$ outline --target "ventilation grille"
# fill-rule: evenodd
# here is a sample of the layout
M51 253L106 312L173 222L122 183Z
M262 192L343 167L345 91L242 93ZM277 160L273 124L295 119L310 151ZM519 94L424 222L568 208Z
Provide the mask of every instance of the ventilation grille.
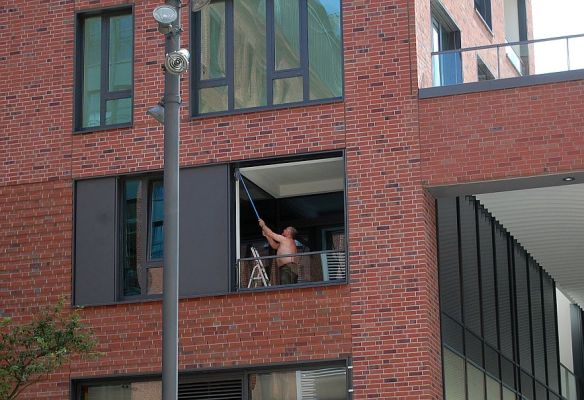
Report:
M207 382L193 382L180 384L178 390L178 400L242 400L242 383L241 379L235 379L233 380L227 380Z

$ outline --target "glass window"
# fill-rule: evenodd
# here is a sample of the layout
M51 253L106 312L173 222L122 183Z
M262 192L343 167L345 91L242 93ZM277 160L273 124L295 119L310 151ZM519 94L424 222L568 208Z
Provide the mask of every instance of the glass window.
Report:
M78 77L79 94L77 101L80 111L76 125L77 129L82 130L112 125L130 124L132 117L132 99L131 95L133 67L132 63L133 51L133 17L128 11L103 14L98 16L82 16L80 20L80 30L82 37L80 41Z
M335 97L340 97L342 93L342 49L341 38L340 5L339 0L308 0L308 37L309 47L310 95L311 100Z
M341 13L340 0L223 0L214 2L194 15L193 43L198 47L199 62L193 68L193 92L198 95L192 97L194 113L198 115L313 101L341 97L343 93L342 66Z
M475 8L489 27L490 28L492 28L491 13L491 0L475 0Z
M444 384L445 400L465 400L465 389L466 385L465 374L465 363L462 358L446 348L443 348L444 366L443 370L444 376Z
M163 224L163 185L161 181L150 177L126 179L122 185L123 198L122 203L122 253L121 257L122 271L122 297L153 295L162 293Z
M442 54L435 54L432 56L433 78L433 86L441 86L462 83L462 61L460 52L450 52ZM460 31L457 29L452 29L453 24L450 20L447 24L437 17L432 17L432 52L439 52L460 49Z
M110 384L101 384L81 385L81 400L133 400L137 399L148 400L160 399L162 395L161 381L146 381L144 382L134 382Z
M252 374L249 377L249 386L251 394L251 400L295 400L299 398L307 398L323 400L343 400L347 399L347 393L346 372L345 368L320 368L318 369L294 370L275 372Z

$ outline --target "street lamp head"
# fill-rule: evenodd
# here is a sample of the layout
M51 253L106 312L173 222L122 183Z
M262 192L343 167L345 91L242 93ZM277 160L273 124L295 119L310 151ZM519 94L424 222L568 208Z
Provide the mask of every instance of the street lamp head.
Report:
M153 12L153 17L158 23L158 31L164 34L168 34L172 30L172 26L177 20L178 16L178 12L176 8L168 5L160 5L155 8Z
M195 12L199 11L210 3L211 0L191 0L192 11Z
M159 122L159 123L164 124L164 106L162 103L158 103L158 104L152 107L147 110L147 114L151 116Z
M172 74L177 75L181 74L187 70L189 65L190 55L189 51L183 48L182 49L172 52L166 55L164 66L165 66L166 71Z

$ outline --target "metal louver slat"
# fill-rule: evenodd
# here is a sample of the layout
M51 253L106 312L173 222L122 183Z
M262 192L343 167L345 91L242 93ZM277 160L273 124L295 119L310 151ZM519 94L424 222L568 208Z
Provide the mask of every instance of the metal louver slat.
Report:
M178 400L242 400L242 379L234 379L232 380L213 381L203 382L189 382L179 384L178 393Z

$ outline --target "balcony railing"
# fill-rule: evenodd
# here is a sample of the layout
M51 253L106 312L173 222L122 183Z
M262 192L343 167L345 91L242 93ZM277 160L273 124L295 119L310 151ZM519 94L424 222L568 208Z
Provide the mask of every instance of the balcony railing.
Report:
M584 34L579 34L549 38L512 42L435 52L431 52L432 60L432 82L422 79L420 83L421 88L433 86L445 86L454 84L474 82L487 79L500 79L536 75L553 72L571 71L578 69L584 69ZM479 59L484 67L488 68L490 74L481 74L477 67ZM443 77L456 77L456 79L447 79Z
M318 251L275 256L261 256L239 259L237 263L238 289L243 290L276 286L314 283L323 282L341 282L346 280L347 275L346 256L344 251L332 250L328 251Z

